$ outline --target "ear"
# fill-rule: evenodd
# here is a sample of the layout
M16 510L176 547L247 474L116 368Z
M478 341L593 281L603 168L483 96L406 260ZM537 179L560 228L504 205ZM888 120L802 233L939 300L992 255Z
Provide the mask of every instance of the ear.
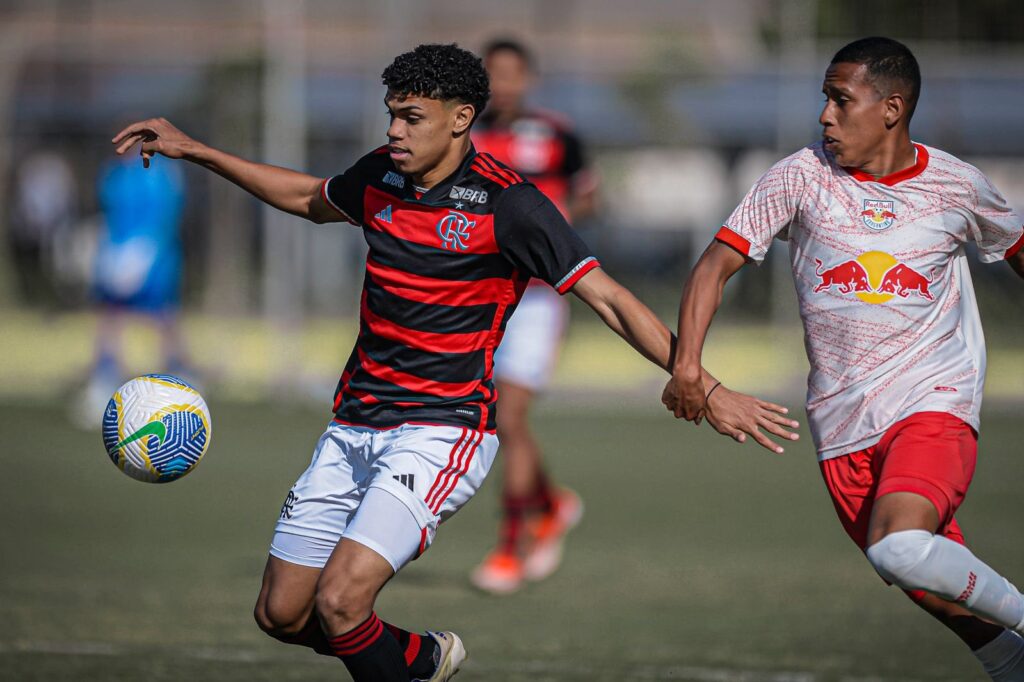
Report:
M461 135L468 130L474 119L476 113L474 105L468 104L457 104L453 111L453 134L457 136Z
M903 95L898 92L893 92L885 99L884 106L884 120L887 128L892 128L904 120L907 112L907 105Z

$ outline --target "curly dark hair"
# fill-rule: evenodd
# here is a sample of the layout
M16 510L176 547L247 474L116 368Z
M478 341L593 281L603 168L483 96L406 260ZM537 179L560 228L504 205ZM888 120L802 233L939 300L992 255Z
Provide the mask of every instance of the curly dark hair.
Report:
M455 44L421 44L412 51L400 55L382 72L382 80L390 94L402 96L417 96L458 102L473 105L477 115L482 112L490 96L488 76L480 58Z

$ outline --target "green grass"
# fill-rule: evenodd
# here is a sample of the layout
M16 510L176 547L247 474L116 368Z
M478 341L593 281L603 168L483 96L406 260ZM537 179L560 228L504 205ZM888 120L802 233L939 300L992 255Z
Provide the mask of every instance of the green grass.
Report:
M584 522L571 538L566 563L553 578L506 599L484 596L468 588L465 576L494 540L496 476L459 515L443 526L432 549L388 586L377 608L382 617L412 628L450 628L462 634L472 655L459 681L706 680L879 681L984 679L970 653L894 589L886 588L840 530L806 441L779 457L657 414L579 411L547 404L535 420L557 477L579 489L588 507ZM5 467L0 483L4 520L0 527L0 678L15 680L347 680L341 663L277 643L260 633L250 617L271 533L284 493L304 466L327 418L323 412L271 410L267 406L215 404L212 449L196 472L172 485L146 485L127 479L105 458L99 436L66 427L65 405L5 405L0 412L0 449ZM1024 460L1019 456L1018 421L989 414L985 425L976 480L960 517L971 545L994 566L1023 581L1024 547L1019 541Z

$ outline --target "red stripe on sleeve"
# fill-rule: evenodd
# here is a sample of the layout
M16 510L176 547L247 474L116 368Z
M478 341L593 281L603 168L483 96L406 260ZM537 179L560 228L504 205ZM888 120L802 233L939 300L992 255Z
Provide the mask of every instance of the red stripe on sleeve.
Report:
M1021 236L1005 253L1004 259L1008 259L1013 257L1024 248L1024 232Z
M749 241L726 226L722 226L716 235L715 239L735 249L745 256L749 256L751 246Z
M588 260L585 260L581 265L577 266L578 269L560 283L556 289L558 293L563 295L570 291L581 278L592 270L601 266L598 260L592 257Z
M486 178L495 182L504 188L510 187L510 183L496 175L491 171L482 166L479 162L474 162L470 168Z

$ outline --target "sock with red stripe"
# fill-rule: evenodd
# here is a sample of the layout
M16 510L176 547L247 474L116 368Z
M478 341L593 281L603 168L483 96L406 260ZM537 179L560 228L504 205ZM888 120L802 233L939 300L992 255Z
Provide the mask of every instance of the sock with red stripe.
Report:
M421 635L407 631L388 623L383 623L403 650L405 660L411 680L427 679L433 675L436 670L438 660L436 659L439 649L434 638L426 634Z
M345 665L355 682L408 682L410 678L402 650L397 641L373 612L365 621L352 630L329 640L332 651Z
M554 490L546 474L542 469L538 469L535 484L535 503L538 510L545 514L551 514L554 510L555 505Z
M499 532L499 551L506 554L518 555L521 537L527 513L533 506L533 496L511 496L505 495L502 500L502 509L503 515Z

